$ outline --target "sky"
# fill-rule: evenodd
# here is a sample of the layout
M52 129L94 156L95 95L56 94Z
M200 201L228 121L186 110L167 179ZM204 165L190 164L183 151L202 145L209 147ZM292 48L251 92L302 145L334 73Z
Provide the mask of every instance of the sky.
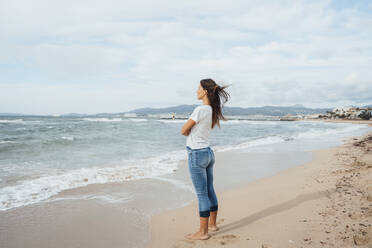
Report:
M235 107L284 106L302 104L307 107L337 107L372 104L372 1L327 0L299 1L218 0L188 1L165 0L157 1L112 1L78 1L0 0L0 113L49 114L78 113L117 113L145 107L159 108L187 104L202 104L195 96L200 80L206 78L211 78L220 85L228 85L227 90L231 97L225 106Z

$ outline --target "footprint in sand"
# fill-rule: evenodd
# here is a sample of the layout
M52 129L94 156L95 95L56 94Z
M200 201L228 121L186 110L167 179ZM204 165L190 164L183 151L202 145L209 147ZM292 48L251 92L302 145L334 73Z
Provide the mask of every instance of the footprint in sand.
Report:
M174 248L191 248L195 246L195 241L191 240L181 240L179 241L175 244L170 247Z
M191 240L185 239L177 241L177 242L170 247L175 248L192 248L197 244L194 242L200 242L198 241L205 242L210 242L213 240L218 242L219 244L224 245L229 243L237 238L238 237L232 234L228 234L218 237L214 237L216 236L211 235L210 239L206 240ZM219 224L225 221L225 219L223 218L219 218L221 219L217 220L216 224Z
M215 237L214 239L220 244L223 245L227 245L236 240L240 237L239 236L232 234L225 234L227 235L223 235L219 237Z
M226 219L222 218L218 220L217 220L216 224L219 224L221 223Z

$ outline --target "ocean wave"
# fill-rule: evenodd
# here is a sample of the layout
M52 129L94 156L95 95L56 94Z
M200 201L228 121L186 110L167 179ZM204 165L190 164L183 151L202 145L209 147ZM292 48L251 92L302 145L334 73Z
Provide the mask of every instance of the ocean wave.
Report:
M23 119L13 119L9 120L5 119L0 119L0 123L23 123L24 122Z
M149 121L147 119L139 118L128 118L128 120L135 122L144 122Z
M51 202L67 200L87 200L96 199L111 203L116 203L127 202L133 199L134 195L132 194L125 194L121 193L120 196L115 197L114 195L104 195L90 194L86 195L70 196L56 197L52 199L48 200Z
M226 121L220 120L220 124L224 125L237 124L243 124L260 125L277 125L279 124L278 121L269 121L271 120L266 121L248 120L237 120L233 119Z
M358 130L364 129L366 126L362 126L353 124L350 126L343 126L339 127L335 126L330 126L330 128L324 129L325 128L319 129L310 128L309 130L295 134L292 136L296 139L305 138L303 139L308 139L322 137L326 137L330 135L339 134L346 134L351 133Z
M82 119L86 121L101 122L116 122L121 121L124 119L118 118L111 118L113 119L105 118L84 118Z
M136 122L141 122L148 121L147 119L141 118L83 118L84 121L101 122L125 122L129 121Z
M162 120L163 119L157 119L159 120L155 120L157 121L165 123L184 123L188 120L181 120L177 119L179 120L175 119L175 120L170 119L166 119Z
M0 144L12 143L16 143L18 142L7 140L0 140Z
M8 123L13 124L17 124L30 125L34 124L43 123L43 121L39 120L32 120L16 119L9 119L11 120L5 119L0 119L0 124L4 124Z
M0 210L6 210L39 202L47 199L65 190L86 186L90 184L100 184L116 182L120 182L156 177L174 172L178 165L179 161L187 156L186 150L182 151L174 151L158 156L142 159L121 161L120 165L105 167L82 168L80 169L67 171L63 173L52 175L42 176L38 178L34 179L25 180L15 185L4 187L0 189Z
M249 140L245 142L237 144L232 145L220 146L216 146L214 150L219 152L223 151L227 151L240 149L244 149L246 148L259 146L266 145L283 142L293 139L291 137L281 136L269 136L267 137L263 137L252 140Z

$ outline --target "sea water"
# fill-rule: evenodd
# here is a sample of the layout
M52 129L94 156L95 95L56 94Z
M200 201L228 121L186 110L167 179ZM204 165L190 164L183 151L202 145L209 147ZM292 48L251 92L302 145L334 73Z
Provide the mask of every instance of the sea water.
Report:
M15 117L4 117L0 118L0 211L28 205L48 200L62 191L99 183L100 184L131 181L147 178L155 178L170 181L169 177L161 177L171 174L176 170L180 160L187 159L186 144L186 136L181 135L181 130L186 120L182 119L162 119L138 117L132 118L115 116L102 118L96 117L19 116ZM367 124L337 123L314 121L270 121L230 120L220 122L221 128L217 126L212 130L210 137L210 146L215 152L233 150L267 151L273 147L284 147L298 151L317 148L323 148L341 144L342 139L351 136L362 135L372 130Z

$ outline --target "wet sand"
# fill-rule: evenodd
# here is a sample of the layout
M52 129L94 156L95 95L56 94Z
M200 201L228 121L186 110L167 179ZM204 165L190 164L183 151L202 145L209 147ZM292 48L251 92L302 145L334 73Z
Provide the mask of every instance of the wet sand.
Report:
M326 149L312 150L313 159L305 164L287 169L270 176L258 179L241 186L218 193L219 207L217 222L220 230L216 232L210 232L211 237L207 240L187 240L184 236L189 233L197 231L199 227L197 200L184 207L164 212L153 216L151 220L151 239L147 247L242 247L281 247L285 248L296 247L372 247L372 132L365 135L346 139L343 145ZM345 122L361 123L371 125L372 121L347 121ZM233 162L237 162L237 157L232 157ZM334 122L342 122L341 119Z
M129 247L145 247L150 240L150 229L149 225L151 216L164 211L181 207L193 201L195 197L190 179L186 160L181 160L179 169L175 172L157 179L152 178L109 184L94 184L61 192L47 201L8 210L0 213L0 246L9 248L18 247L56 248L61 247ZM215 173L215 179L218 183L215 188L218 193L248 182L303 163L311 160L311 152L304 152L282 151L277 147L272 151L250 152L236 151L216 152L215 156L219 164L229 165L218 168ZM238 161L250 161L242 164ZM231 161L231 156L237 159Z

